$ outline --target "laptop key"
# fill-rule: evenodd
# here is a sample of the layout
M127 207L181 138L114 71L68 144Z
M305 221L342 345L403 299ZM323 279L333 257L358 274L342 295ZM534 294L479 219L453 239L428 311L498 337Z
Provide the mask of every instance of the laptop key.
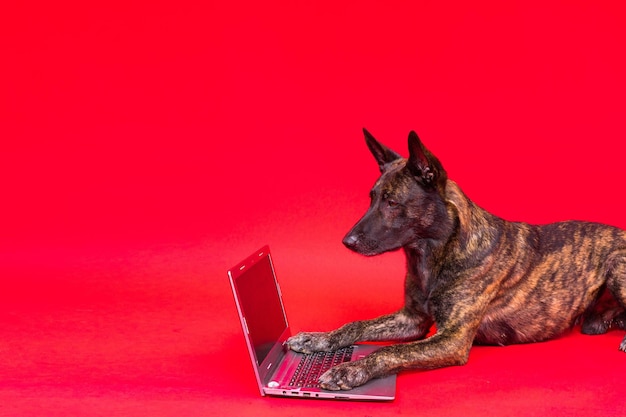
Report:
M325 372L332 367L351 360L353 349L352 347L347 347L334 352L319 352L311 354L303 355L289 384L295 387L319 387L318 378Z

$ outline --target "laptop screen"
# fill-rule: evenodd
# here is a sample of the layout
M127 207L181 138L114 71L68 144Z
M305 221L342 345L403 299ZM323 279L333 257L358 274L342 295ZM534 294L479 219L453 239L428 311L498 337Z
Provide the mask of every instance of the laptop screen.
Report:
M247 265L244 271L234 281L239 296L240 306L246 322L249 334L255 353L257 364L261 364L269 352L288 326L279 293L269 253L264 253L259 261L251 265Z

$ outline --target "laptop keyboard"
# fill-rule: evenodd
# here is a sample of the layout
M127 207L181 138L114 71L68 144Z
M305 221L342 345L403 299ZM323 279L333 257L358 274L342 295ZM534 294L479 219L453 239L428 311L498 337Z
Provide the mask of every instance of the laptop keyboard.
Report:
M351 360L352 355L354 348L351 346L331 352L319 352L311 354L307 354L303 356L290 382L290 386L297 387L317 388L319 385L318 378L325 372L332 367Z

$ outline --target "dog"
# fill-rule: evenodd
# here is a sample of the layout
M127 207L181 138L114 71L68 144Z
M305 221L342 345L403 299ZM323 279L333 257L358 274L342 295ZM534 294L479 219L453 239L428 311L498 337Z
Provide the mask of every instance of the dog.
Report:
M349 390L370 380L408 369L429 369L466 364L472 344L503 345L543 341L561 335L579 323L584 334L602 334L613 328L626 330L626 232L615 227L596 223L571 221L538 226L524 223L506 221L484 210L470 200L448 176L439 160L427 149L413 130L408 137L409 158L405 159L378 141L364 128L366 143L380 167L381 175L370 192L371 204L366 213L346 235L342 242L351 250L367 257L402 249L406 255L405 304L400 311L371 320L351 322L332 332L302 332L287 340L289 349L304 353L335 350L361 341L395 341L404 342L387 346L360 360L333 367L319 378L320 386L328 390ZM626 336L618 348L626 352ZM436 331L426 338L434 324Z

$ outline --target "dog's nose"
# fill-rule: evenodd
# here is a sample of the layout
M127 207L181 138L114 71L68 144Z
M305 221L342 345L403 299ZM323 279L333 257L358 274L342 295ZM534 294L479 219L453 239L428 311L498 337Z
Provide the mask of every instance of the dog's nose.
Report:
M346 247L351 248L353 248L356 244L358 240L358 238L354 235L348 235L343 239L343 243Z

